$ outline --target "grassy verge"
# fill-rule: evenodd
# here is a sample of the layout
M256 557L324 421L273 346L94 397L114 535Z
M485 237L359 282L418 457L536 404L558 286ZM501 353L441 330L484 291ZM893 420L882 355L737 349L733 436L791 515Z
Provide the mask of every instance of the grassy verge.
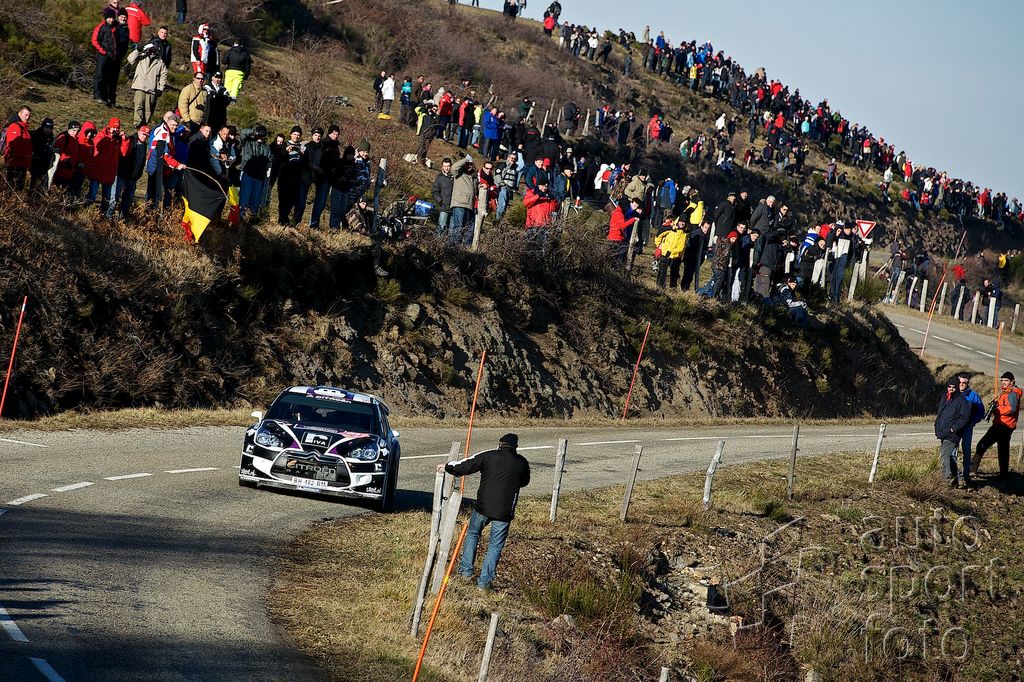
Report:
M135 408L105 411L67 412L34 420L0 420L0 432L25 431L63 431L77 429L118 430L135 428L172 429L190 427L231 426L245 426L252 423L250 408L224 409L196 409L174 410L151 408ZM597 415L577 417L570 419L533 417L514 415L483 415L475 417L474 426L481 428L570 427L577 428L622 428L637 429L728 426L737 425L782 426L792 425L795 420L788 418L637 418L622 422L615 417ZM466 428L469 418L441 418L429 416L397 415L390 420L395 429L422 428ZM852 418L839 420L813 419L800 419L801 425L877 425L880 420L871 418ZM923 417L885 418L888 424L920 422ZM953 366L937 363L943 369Z
M711 512L701 510L702 473L637 484L628 523L618 521L623 486L564 495L557 525L548 524L548 501L538 497L522 501L492 593L479 593L472 584L455 580L441 609L421 680L475 680L491 611L501 615L490 680L603 680L656 679L661 666L670 666L674 679L737 680L794 679L812 667L828 679L1005 679L1021 672L1018 647L1024 625L1007 614L1020 612L1024 572L1021 567L1023 507L1018 503L1024 480L1020 475L970 492L951 490L941 482L934 451L885 453L874 487L866 483L870 457L840 454L799 461L794 500L785 499L785 461L724 468L718 473ZM419 510L322 523L298 537L282 560L269 603L272 614L335 681L409 679L420 643L408 634L408 618L425 554L430 514ZM728 610L717 616L706 608L709 585L728 596ZM539 473L533 486L548 486L550 477Z

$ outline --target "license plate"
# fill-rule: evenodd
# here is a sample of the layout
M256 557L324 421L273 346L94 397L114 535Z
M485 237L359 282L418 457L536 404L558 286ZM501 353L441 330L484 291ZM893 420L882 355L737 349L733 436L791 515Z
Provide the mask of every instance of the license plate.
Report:
M327 488L328 482L324 480L316 480L296 477L292 477L291 481L294 485L311 488Z

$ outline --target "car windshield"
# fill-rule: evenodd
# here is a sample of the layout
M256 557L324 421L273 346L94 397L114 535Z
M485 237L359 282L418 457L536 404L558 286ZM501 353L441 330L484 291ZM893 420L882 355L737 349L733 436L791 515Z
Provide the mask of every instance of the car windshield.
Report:
M319 399L309 396L294 394L285 394L275 401L266 415L266 419L305 424L314 424L328 426L347 431L382 435L381 424L374 405Z

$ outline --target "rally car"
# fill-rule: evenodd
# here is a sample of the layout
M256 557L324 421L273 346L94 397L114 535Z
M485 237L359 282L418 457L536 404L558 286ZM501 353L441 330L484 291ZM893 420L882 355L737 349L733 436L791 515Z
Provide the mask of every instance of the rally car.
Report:
M250 487L264 486L297 490L326 495L371 500L380 511L388 511L393 507L400 461L399 433L391 429L387 418L390 410L375 396L327 386L295 386L285 390L273 401L266 414L254 410L252 417L258 421L246 431L242 447L238 484Z

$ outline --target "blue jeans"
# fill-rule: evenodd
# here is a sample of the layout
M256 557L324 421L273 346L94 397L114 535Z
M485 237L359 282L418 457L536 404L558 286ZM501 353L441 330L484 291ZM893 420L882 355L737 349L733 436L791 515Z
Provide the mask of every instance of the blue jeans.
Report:
M92 204L96 199L102 186L102 191L100 209L102 213L107 214L109 206L113 203L114 193L114 183L108 184L102 184L98 181L94 180L90 180L87 196L87 203Z
M314 228L319 228L321 215L326 207L331 188L331 185L326 181L319 184L315 185L315 191L310 220L309 227Z
M107 216L112 218L118 206L122 218L127 218L130 212L135 196L137 184L137 179L118 176L115 183L114 199L108 208Z
M840 299L841 289L842 286L849 254L844 254L835 261L832 277L830 296L830 300L838 303Z
M472 241L474 222L474 212L470 209L455 207L452 210L452 217L449 229L449 241L454 244L470 245Z
M507 209L514 191L507 187L501 187L498 194L495 218L496 222L500 222Z
M468 578L472 578L477 546L483 530L487 524L491 524L491 530L486 554L482 564L480 576L477 582L478 586L485 589L490 587L493 581L497 565L507 538L510 522L495 520L485 516L474 510L471 517L462 552L461 564L458 570L459 575Z
M252 176L242 172L241 179L239 200L240 208L240 213L244 218L247 212L257 213L261 210L264 190L265 179Z
M966 482L970 480L970 472L972 456L973 425L964 429L959 444L960 455L962 458L962 480ZM954 453L952 459L952 466L956 466L957 453Z
M451 219L451 211L441 211L438 218L437 233L438 237L444 239L449 239L449 227Z
M349 190L344 190L334 187L331 191L330 202L331 206L330 213L329 227L332 229L341 229L345 216L349 209Z

